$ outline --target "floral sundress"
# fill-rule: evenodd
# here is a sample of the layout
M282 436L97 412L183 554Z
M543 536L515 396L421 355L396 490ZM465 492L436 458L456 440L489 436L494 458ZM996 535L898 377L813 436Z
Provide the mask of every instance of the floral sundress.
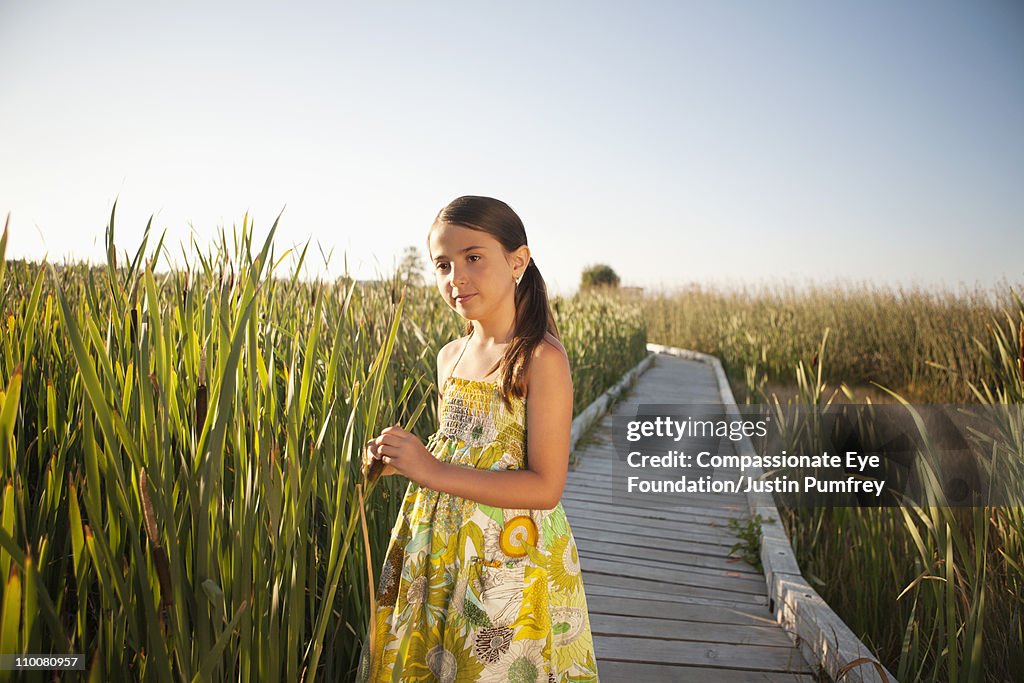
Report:
M373 620L375 643L373 657L365 640L357 681L401 681L553 683L598 681L597 668L577 548L561 502L551 510L505 509L482 504L410 483L391 536L379 583L377 608ZM427 448L441 461L480 469L509 470L526 469L525 399L512 398L511 411L505 406L496 383L450 376L444 385L439 430L428 439Z

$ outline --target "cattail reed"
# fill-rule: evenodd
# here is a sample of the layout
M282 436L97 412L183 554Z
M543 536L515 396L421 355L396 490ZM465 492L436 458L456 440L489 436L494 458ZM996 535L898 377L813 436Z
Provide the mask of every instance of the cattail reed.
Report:
M153 372L148 375L148 377L154 396L154 400L159 403L160 395L160 387L158 382L158 378L156 372Z
M363 452L366 459L363 466L363 473L366 480L367 484L371 484L375 482L383 471L385 467L385 463L380 459L370 457L370 447L373 441L366 441Z
M148 480L146 471L143 467L140 472L139 477L139 486L146 532L149 538L151 543L159 545L159 539L158 530L149 492Z
M149 487L148 475L143 467L139 475L139 487L146 532L150 542L150 550L157 573L161 595L161 604L165 609L171 605L171 582L168 559L165 551L161 546L155 513L153 507Z
M195 438L198 444L206 420L207 410L207 402L208 398L207 394L206 373L206 350L204 347L201 351L199 366L199 381L195 397L195 419L194 428Z
M1024 385L1024 320L1021 320L1019 327L1018 339L1019 343L1018 364L1018 372L1021 383Z

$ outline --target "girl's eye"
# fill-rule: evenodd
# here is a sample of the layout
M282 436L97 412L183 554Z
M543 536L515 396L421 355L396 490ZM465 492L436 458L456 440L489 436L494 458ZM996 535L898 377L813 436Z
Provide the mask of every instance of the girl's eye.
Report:
M436 266L437 269L442 271L446 269L449 264L444 262L438 262Z
M476 261L480 259L480 255L474 254L473 254L468 257L470 261Z

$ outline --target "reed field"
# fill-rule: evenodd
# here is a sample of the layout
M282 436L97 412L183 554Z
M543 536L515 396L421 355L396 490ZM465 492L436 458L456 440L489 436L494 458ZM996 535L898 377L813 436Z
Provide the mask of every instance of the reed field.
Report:
M308 250L275 252L276 223L259 242L248 219L210 244L181 246L185 267L157 272L166 245L149 234L133 253L116 252L113 213L107 231L107 263L99 267L6 261L6 226L0 250L0 652L84 654L89 681L349 680L369 617L369 574L378 572L407 480L390 476L363 490L360 446L387 425L399 423L426 439L436 426L435 352L464 329L432 288L404 285L397 274L380 282L300 280ZM1024 404L1024 302L1009 288L951 293L845 287L735 291L692 289L670 295L619 297L597 293L551 301L572 366L577 414L644 356L647 340L719 355L742 401L771 404L869 401L1000 404ZM999 455L1016 487L1018 505L953 509L939 505L783 510L784 522L806 578L894 673L905 681L1004 681L1024 677L1024 425L1011 421L992 424L976 445L982 458Z
M1002 375L986 358L999 353L1000 345L988 330L994 326L1002 331L1005 346L1017 337L1016 323L1008 323L1005 316L1015 317L1021 306L1018 288L980 289L936 292L914 288L892 290L865 286L821 286L802 289L785 285L773 288L713 289L694 287L669 295L650 296L642 300L650 341L699 350L719 357L730 377L738 382L738 401L752 388L777 385L793 387L797 361L810 363L826 329L830 329L829 356L822 379L833 387L843 382L857 394L864 390L876 397L885 392L871 391L874 383L899 391L908 401L942 403L970 403L978 400L969 383L998 383Z
M897 403L948 403L1019 406L1024 403L1024 306L1019 291L1008 287L994 291L975 290L958 294L848 287L746 291L692 290L643 299L650 341L718 354L741 398L781 409L789 406L884 400ZM933 500L896 507L779 509L804 576L900 681L1007 681L1024 679L1024 427L1017 411L1009 411L1005 420L996 417L981 430L971 445L981 471L1001 477L1013 494L1007 506L955 508ZM787 428L806 447L816 436L802 423ZM930 448L927 430L920 426L925 445Z
M431 288L404 287L397 277L375 283L304 281L297 277L307 252L275 253L276 222L263 241L255 241L249 220L211 244L182 246L186 267L158 274L162 241L146 239L133 253L117 253L111 213L105 266L30 264L5 260L7 228L0 243L0 581L0 651L11 653L77 653L85 656L88 680L207 681L349 680L369 617L367 566L377 573L405 486L402 477L385 477L364 492L361 485L361 445L389 424L400 423L425 439L436 426L435 357L440 346L462 333L462 323ZM605 296L553 301L559 327L573 367L577 412L645 355L646 330L640 309ZM364 509L368 542L363 539L360 511Z

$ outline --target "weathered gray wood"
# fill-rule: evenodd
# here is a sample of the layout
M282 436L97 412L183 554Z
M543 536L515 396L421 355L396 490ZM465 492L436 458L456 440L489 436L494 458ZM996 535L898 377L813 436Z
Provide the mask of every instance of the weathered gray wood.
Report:
M735 571L742 574L752 574L758 577L762 576L749 565L733 558L723 557L721 553L702 554L653 548L647 548L642 553L633 547L626 547L609 544L600 539L594 540L588 537L580 544L579 536L577 536L578 551L580 556L586 558L613 558L625 564L629 563L668 564L685 568L692 571Z
M664 494L657 497L643 498L631 495L624 491L614 491L609 487L596 483L592 486L580 486L578 483L564 488L562 500L585 500L602 502L606 501L621 507L631 507L639 509L662 508L673 510L684 507L704 508L712 512L724 507L734 508L738 511L746 512L746 497L742 494L688 493L684 495Z
M684 556L681 560L678 555L670 555L658 558L638 557L634 555L623 555L610 552L591 555L591 548L579 551L581 557L618 562L628 570L633 565L638 565L662 568L674 568L686 572L697 573L714 576L744 577L761 579L762 575L753 567L741 561L731 560L724 560L718 556L713 555L701 556Z
M686 622L729 624L746 626L778 628L778 624L772 616L758 607L726 606L719 606L700 603L686 603L636 597L625 598L611 595L592 594L588 590L587 601L591 613L622 615L646 615Z
M588 550L599 556L606 554L630 556L646 560L661 560L670 561L680 564L687 564L687 558L714 558L729 554L731 547L718 544L703 543L699 540L689 539L680 542L665 538L660 544L656 541L612 532L603 532L593 529L577 529L573 532L577 539L582 539ZM698 566L712 566L697 562Z
M767 598L763 595L732 590L728 586L712 587L692 585L612 574L584 569L583 578L586 587L599 585L648 593L663 593L683 597L698 597L729 602L735 604L758 605L767 605Z
M653 530L662 530L683 529L706 532L714 534L720 532L731 534L728 527L728 521L722 521L718 518L710 518L689 514L675 514L670 518L659 516L652 516L646 512L632 511L636 514L623 515L617 507L606 508L598 506L584 506L571 503L567 505L563 503L566 512L571 515L574 528L577 521L584 519L592 519L596 521L619 521L624 524L637 525L642 525Z
M651 564L631 564L595 558L587 562L587 571L591 573L600 573L612 576L621 576L632 579L650 581L681 586L701 586L716 589L726 588L733 592L760 595L764 593L764 580L741 575L737 573L721 572L710 573L689 571L685 568L675 567L655 566Z
M678 683L682 681L699 681L703 683L814 683L814 677L806 674L785 673L684 666L617 661L601 659L599 663L599 675L603 681L633 681L637 683Z
M642 522L638 523L594 519L589 515L573 520L572 529L585 534L586 530L625 534L635 537L642 542L650 543L650 539L665 541L691 541L728 547L735 543L735 536L726 528L717 528L708 524L694 525L677 525L669 527L655 527Z
M747 515L743 510L732 504L717 509L708 505L692 506L666 507L662 505L641 505L627 504L615 501L610 496L597 499L575 496L563 497L561 503L568 514L572 510L572 517L589 514L591 511L616 513L626 518L628 523L644 523L648 520L660 520L677 525L683 524L714 525L728 529L730 519L746 520Z
M614 597L634 598L667 602L675 602L698 605L715 605L723 607L742 609L749 609L764 608L763 614L771 616L767 610L768 602L767 597L750 600L740 601L734 600L729 592L723 592L714 597L707 597L691 594L684 594L668 591L663 588L655 587L653 591L636 588L625 588L614 585L608 585L595 581L592 585L588 583L587 575L585 571L583 573L587 596L593 594Z
M600 673L604 681L704 680L709 681L807 681L810 670L799 651L769 611L765 579L754 568L729 556L736 537L728 525L730 519L746 520L750 514L746 495L690 494L651 501L614 490L613 465L618 457L614 441L612 415L604 416L576 450L562 500L578 549ZM639 404L720 404L718 381L709 365L657 355L648 371L637 378L628 397L613 408L617 414L635 415ZM715 479L736 478L739 472L719 469L714 472ZM689 447L683 439L680 450Z
M762 529L761 558L766 570L767 588L778 619L799 645L806 660L833 677L843 672L845 680L857 683L872 683L896 680L894 676L878 664L871 652L809 585L800 573L788 541L780 525L765 525ZM717 358L685 350L648 345L649 350L671 354L677 357L697 360L712 368L720 389L721 401L733 419L739 417L733 396L723 369ZM778 518L778 513L771 495L762 493L748 493L748 504L751 514ZM744 438L733 446L737 454L754 455L749 439ZM856 660L870 660L874 665L850 666ZM761 473L758 467L749 473L756 478Z
M748 625L720 624L712 622L696 623L649 616L613 615L597 613L589 615L592 632L597 635L615 635L633 637L657 638L667 640L690 640L698 642L726 643L790 648L792 644L788 637L774 624L760 627Z
M800 653L794 648L685 641L678 640L670 641L633 637L611 636L594 636L595 649L608 659L667 664L673 664L759 671L809 673L810 669Z

